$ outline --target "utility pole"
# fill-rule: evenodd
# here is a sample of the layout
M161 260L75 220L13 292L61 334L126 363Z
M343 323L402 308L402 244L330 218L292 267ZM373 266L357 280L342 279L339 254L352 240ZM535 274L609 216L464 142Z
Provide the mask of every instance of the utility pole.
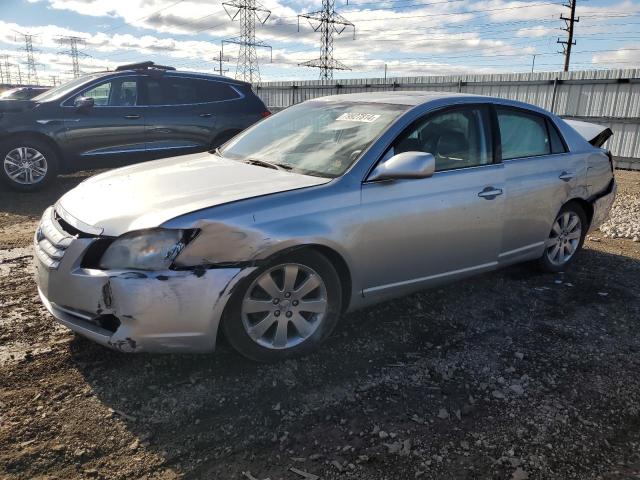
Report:
M304 66L320 68L320 80L329 80L333 78L333 70L350 70L350 68L333 58L333 37L334 33L340 35L347 27L353 27L353 35L355 40L355 26L335 11L335 0L322 0L323 10L298 15L298 32L300 28L300 18L306 18L314 31L321 33L321 43L320 58L301 63L300 66Z
M217 59L219 62L219 68L217 69L214 68L214 71L218 73L219 75L223 76L224 74L224 72L228 72L228 69L223 69L223 62L225 61L223 57L222 51L219 51L218 59Z
M22 37L25 43L25 46L22 50L26 51L27 61L27 83L31 85L36 85L39 83L38 78L35 59L34 55L33 42L33 37L35 36L27 33L15 32Z
M565 21L565 27L561 29L568 33L567 40L560 40L558 37L557 43L563 45L563 53L565 57L564 68L565 72L569 71L571 51L572 47L576 42L574 39L574 23L579 22L579 16L577 19L575 15L576 9L576 0L569 0L569 4L565 4L564 6L570 9L570 17L566 17L562 14L560 15L560 19Z
M531 73L534 73L535 62L536 58L539 54L532 54L532 62Z
M71 58L72 66L72 72L73 78L78 78L81 74L79 63L79 57L88 57L89 55L79 50L79 46L84 46L86 42L82 38L74 36L66 36L58 38L58 43L61 45L68 46L70 49L63 51L57 53L67 55Z
M17 70L18 82L19 85L23 85L22 78L22 76L20 66L21 65L17 64L15 66Z
M223 2L223 7L232 21L239 17L240 25L240 36L222 40L222 50L219 54L223 57L224 43L236 44L240 47L236 72L236 77L248 82L253 83L260 82L260 74L256 48L269 48L271 55L271 61L273 60L272 55L272 47L264 42L255 38L255 32L256 20L261 24L265 24L271 13L255 0L233 0L230 2Z
M53 87L57 86L59 81L59 77L55 75L50 75L50 81Z
M384 66L384 82L386 85L387 81L387 63L385 63Z

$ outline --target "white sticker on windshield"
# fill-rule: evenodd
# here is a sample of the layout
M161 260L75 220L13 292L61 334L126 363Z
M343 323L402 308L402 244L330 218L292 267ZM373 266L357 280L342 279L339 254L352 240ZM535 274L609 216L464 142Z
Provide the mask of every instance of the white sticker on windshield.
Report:
M361 122L366 123L371 123L377 120L380 116L380 115L364 113L357 113L347 112L338 117L336 120L347 121Z

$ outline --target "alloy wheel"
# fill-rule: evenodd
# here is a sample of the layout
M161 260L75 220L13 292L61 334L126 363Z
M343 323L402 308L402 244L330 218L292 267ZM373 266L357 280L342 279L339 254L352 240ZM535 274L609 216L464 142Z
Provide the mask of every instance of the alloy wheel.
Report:
M47 162L45 156L35 148L22 146L24 147L17 147L9 151L5 156L3 164L5 172L12 181L24 185L32 185L41 182L46 176L48 168Z
M242 301L241 312L242 321L245 331L254 342L268 349L284 349L291 348L303 342L315 332L327 314L328 306L327 291L323 280L317 272L302 264L288 263L275 266L259 275L248 288Z
M579 216L575 212L569 211L561 213L554 223L549 238L546 243L546 254L549 261L554 265L559 266L568 262L578 249L582 234L582 223Z

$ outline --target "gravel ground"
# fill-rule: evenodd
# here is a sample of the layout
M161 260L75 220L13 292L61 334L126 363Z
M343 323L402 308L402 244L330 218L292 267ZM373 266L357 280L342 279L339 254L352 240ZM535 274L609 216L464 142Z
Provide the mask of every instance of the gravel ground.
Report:
M30 241L41 210L84 176L65 177L60 187L41 195L0 194L0 478L231 479L392 479L640 479L640 243L593 233L572 270L556 275L540 274L525 264L406 297L346 316L322 350L306 358L273 365L258 365L242 359L223 343L215 355L124 355L77 338L53 322L39 302L32 277ZM627 228L626 205L640 197L640 173L617 172L621 193L615 210L621 232Z

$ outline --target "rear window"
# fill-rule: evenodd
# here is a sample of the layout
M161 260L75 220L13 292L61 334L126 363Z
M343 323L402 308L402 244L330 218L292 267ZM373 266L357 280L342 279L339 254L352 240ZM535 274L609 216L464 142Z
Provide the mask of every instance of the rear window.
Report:
M194 80L197 84L199 97L201 102L212 102L230 100L240 98L240 94L233 88L229 85L225 83L215 81L203 80Z

